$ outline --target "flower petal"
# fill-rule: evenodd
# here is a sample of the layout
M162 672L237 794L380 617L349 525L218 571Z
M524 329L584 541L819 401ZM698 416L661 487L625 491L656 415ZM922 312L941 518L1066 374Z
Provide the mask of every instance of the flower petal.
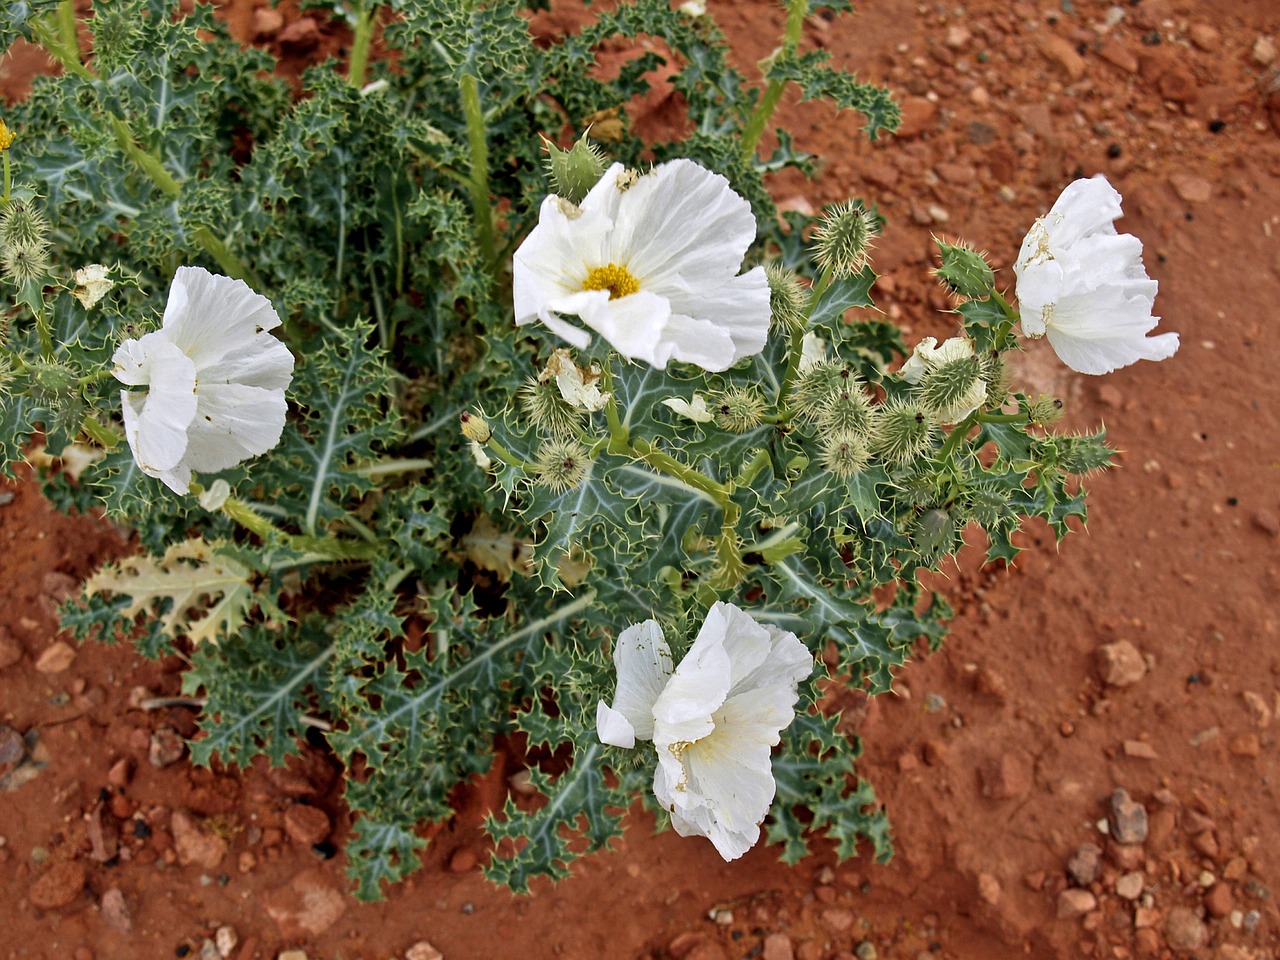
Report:
M244 281L214 274L200 267L179 267L174 275L164 316L162 328L171 340L202 370L238 348L248 345L260 331L270 330L280 325L280 320L269 300L251 289Z
M1179 349L1178 333L1166 333L1152 337L1145 336L1159 321L1151 313L1151 300L1142 294L1132 295L1122 286L1110 285L1083 294L1068 296L1056 305L1047 326L1048 339L1061 360L1072 369L1084 374L1101 375L1144 359L1158 361L1172 356Z
M674 359L696 363L711 372L724 370L740 359L760 353L765 346L771 319L770 295L766 273L762 267L756 267L744 274L732 277L724 284L715 288L705 287L692 291L653 288L667 297L673 314L697 318L699 331L708 323L713 325L719 338L721 330L727 333L732 343L732 356L721 366L708 366L688 355L689 347L683 348L685 356L678 351Z
M186 460L190 468L198 472L213 472L220 471L273 448L280 441L286 416L286 403L283 390L271 390L236 383L200 384L199 404L187 433L188 441Z
M673 671L672 657L660 626L655 620L651 619L628 627L621 632L616 642L613 656L617 675L617 686L611 710L624 717L632 729L634 738L647 740L654 737L654 708Z
M141 469L150 476L157 476L181 462L188 445L187 431L196 413L197 405L195 366L176 346L161 337L149 342L141 368L148 377L148 391L143 398L122 391L126 438ZM136 359L136 347L125 352L128 357Z
M608 263L606 257L607 239L613 223L606 213L587 207L590 196L577 208L556 196L545 197L540 209L539 222L516 251L513 260L514 313L517 326L544 319L542 312L549 303L582 291L584 282L591 268Z
M614 709L603 702L598 700L596 721L598 738L605 744L626 748L634 748L636 740L636 732L632 724L622 712Z

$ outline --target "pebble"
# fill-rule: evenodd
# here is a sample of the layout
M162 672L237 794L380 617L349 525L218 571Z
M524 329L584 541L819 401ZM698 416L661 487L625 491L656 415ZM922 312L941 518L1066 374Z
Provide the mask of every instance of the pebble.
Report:
M1170 183L1178 197L1189 203L1206 203L1212 198L1212 184L1205 178L1186 173L1177 173L1170 176Z
M1267 509L1260 509L1253 514L1252 521L1254 526L1260 530L1273 536L1280 536L1280 516ZM0 645L0 652L4 647Z
M443 960L443 956L442 952L429 942L424 940L414 944L406 951L405 960Z
M1100 870L1102 851L1097 845L1090 843L1084 843L1072 854L1067 863L1067 871L1077 886L1086 887L1097 879Z
M31 903L38 908L48 910L61 908L73 902L79 895L86 883L87 875L84 865L77 861L56 863L32 885L28 896Z
M1164 920L1163 929L1168 944L1174 951L1187 952L1196 950L1204 945L1208 937L1208 928L1189 907L1177 906L1170 909Z
M101 916L106 924L121 933L128 935L132 929L132 915L121 889L111 887L102 894L100 905Z
M277 956L277 960L309 960L308 955L304 950L296 949L288 949L280 952Z
M1057 918L1062 919L1076 919L1083 916L1096 908L1097 900L1094 894L1088 890L1077 888L1067 888L1060 893L1057 902Z
M1027 796L1030 792L1032 784L1032 774L1029 762L1018 754L1006 753L996 759L988 761L979 769L979 774L983 796L996 800L1017 799Z
M156 768L163 768L175 762L181 758L185 749L185 741L173 728L166 726L160 726L152 734L149 742L148 753L149 762Z
M1102 679L1107 684L1119 687L1128 686L1136 683L1142 679L1146 672L1146 662L1139 650L1129 640L1122 640L1099 647L1097 653L1097 666Z
M858 960L877 960L878 956L878 951L875 945L870 941L862 941L857 946L855 950L855 955Z
M329 817L322 809L305 804L298 803L291 806L285 811L284 820L285 831L295 842L307 846L312 846L325 840L329 835L331 828Z
M1141 929L1136 932L1134 940L1136 950L1139 956L1153 957L1158 956L1161 946L1159 935L1154 929Z
M1261 747L1259 738L1256 733L1246 733L1233 738L1229 745L1229 752L1234 756L1245 758L1255 758L1260 755Z
M853 925L855 918L851 911L839 908L833 908L824 911L822 915L823 921L829 928L839 933L847 932Z
M1112 40L1105 43L1098 51L1099 56L1119 69L1130 74L1137 74L1140 68L1139 62L1136 56L1119 42Z
M173 813L170 825L178 861L182 866L194 865L206 870L217 869L228 850L227 842L186 812L180 810Z
M1146 808L1140 803L1133 800L1125 790L1118 789L1111 795L1109 821L1111 828L1111 835L1119 844L1140 844L1146 839L1148 831L1148 822Z
M1082 79L1086 71L1086 64L1071 42L1061 37L1052 35L1044 37L1039 46L1040 52L1047 60L1060 68L1072 82Z
M205 938L202 943L199 953L199 960L221 960L220 956L215 943L211 938Z
M1207 830L1194 836L1192 842L1192 847L1205 856L1212 858L1216 858L1219 852L1219 845L1213 830Z
M1002 898L1003 892L1000 882L993 874L983 872L979 874L977 880L977 887L979 895L983 901L993 906L998 906Z
M131 782L134 770L133 760L129 757L122 757L109 768L107 775L107 784L121 790L125 789Z
M219 955L226 960L238 944L238 935L236 930L227 924L217 928L214 939L215 944Z
M457 849L450 858L449 867L452 872L460 874L469 872L478 864L478 858L475 852L469 847L464 846Z
M761 956L763 960L794 960L794 951L791 939L786 933L772 933L765 937Z
M1114 889L1118 897L1128 900L1136 900L1141 895L1145 882L1144 874L1138 872L1132 872L1121 875L1116 881Z
M1189 36L1193 44L1202 51L1211 52L1217 49L1220 44L1220 34L1214 27L1203 23L1196 23L1189 28Z
M278 37L281 44L289 47L296 51L306 51L316 46L320 39L320 31L316 22L308 17L303 17L286 26L279 32Z
M0 773L7 772L20 763L26 754L27 750L25 739L17 730L7 725L0 724Z
M1210 888L1204 898L1204 904L1209 915L1215 918L1220 918L1229 916L1235 907L1234 895L1229 885L1222 883L1217 883Z
M1244 691L1242 695L1246 708L1254 724L1260 728L1266 728L1271 723L1273 712L1263 696L1253 691Z
M1278 53L1276 43L1268 37L1261 36L1256 39L1251 51L1251 59L1257 66L1267 67L1276 61Z
M1127 757L1139 759L1158 760L1158 755L1154 748L1151 744L1144 741L1136 740L1125 740L1123 743L1123 749L1124 753Z
M324 871L313 869L297 874L288 884L271 889L262 899L265 910L276 924L283 939L298 939L319 937L337 922L346 910L347 898L332 885L330 876Z
M60 673L70 668L76 658L76 652L69 644L63 641L57 641L44 650L35 663L35 668L39 673L50 674Z
M253 31L255 38L260 39L272 37L284 27L284 16L277 10L266 6L255 9L253 17Z

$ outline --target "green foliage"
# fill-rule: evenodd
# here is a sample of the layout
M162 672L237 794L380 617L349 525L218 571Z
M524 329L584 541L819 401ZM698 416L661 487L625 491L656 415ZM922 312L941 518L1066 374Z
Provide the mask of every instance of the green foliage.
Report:
M487 820L495 850L488 876L521 892L619 835L625 809L651 789L655 755L603 746L594 729L596 703L613 698L612 642L626 626L655 617L682 653L717 599L796 635L832 668L834 682L882 694L914 649L940 645L951 610L916 579L960 549L968 525L984 529L990 558L1012 561L1022 518L1042 516L1060 538L1085 511L1078 479L1110 462L1104 437L1047 434L1028 397L993 395L949 432L916 417L915 388L891 368L907 350L896 327L873 315L868 239L885 226L873 205L854 199L840 209L858 215L828 271L814 251L811 218L776 212L764 176L788 168L814 172L784 129L769 157L743 147L747 131L767 129L775 101L742 78L712 17L689 17L664 0L621 3L568 34L531 40L525 3L392 0L382 40L391 55L356 86L331 62L307 70L294 90L265 51L238 46L204 3L182 17L168 0L97 0L89 55L66 46L54 2L20 0L0 11L0 43L40 42L64 63L4 119L21 135L9 154L18 181L0 200L0 285L10 304L0 328L0 469L40 443L65 466L45 471L48 494L64 510L101 508L137 533L140 555L96 576L62 619L79 638L130 639L146 656L184 655L183 691L205 703L192 758L242 766L263 754L275 765L319 734L347 769L343 795L355 818L345 854L357 895L374 900L421 865L422 824L448 819L453 788L513 753L528 766L533 794L512 797ZM763 351L722 372L624 362L600 337L570 358L602 399L575 409L554 377L528 393L561 343L544 326L513 327L510 259L552 189L577 202L607 161L640 168L684 156L724 175L755 212L759 232L746 266L769 261L797 277ZM120 344L157 327L173 270L188 263L242 278L274 303L296 363L282 440L266 454L197 481L185 498L141 470L126 441L112 357ZM878 860L890 855L889 826L870 786L855 777L860 743L838 729L826 683L803 684L798 711L773 759L778 793L766 834L790 863L824 832L849 857L864 838ZM831 67L826 53L791 44L766 67L767 82L862 113L869 137L895 129L900 115L887 92ZM988 365L1013 348L1014 315L974 256L944 244L940 275L963 296L958 318ZM686 113L667 142L643 143L631 131L630 107L656 83L669 81ZM115 286L94 306L77 299L74 270L102 263ZM632 41L636 55L609 74L596 55ZM849 5L810 0L805 11L833 17ZM75 477L68 467L92 445L100 455ZM354 5L321 4L361 27ZM833 430L856 455L832 459Z

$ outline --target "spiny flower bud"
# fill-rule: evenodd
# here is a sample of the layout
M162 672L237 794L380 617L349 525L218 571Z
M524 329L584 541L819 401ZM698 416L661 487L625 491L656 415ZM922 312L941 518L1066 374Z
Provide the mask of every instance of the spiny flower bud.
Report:
M1092 435L1065 435L1055 438L1058 449L1057 464L1065 472L1076 475L1088 475L1107 468L1115 451L1105 443L1104 435L1102 431Z
M955 524L951 515L943 509L937 508L927 511L920 517L914 538L917 547L922 554L928 557L936 556L948 546L955 532Z
M74 393L78 378L76 370L69 366L54 362L41 361L29 365L27 372L30 393L36 399L47 402L67 397Z
M482 444L487 443L492 437L492 430L486 420L477 413L465 411L460 414L460 424L462 435L467 439Z
M534 462L534 467L537 475L536 482L558 493L576 487L585 476L591 464L589 453L583 445L574 440L554 439L544 444L538 452Z
M835 276L849 276L860 272L869 260L869 253L877 227L876 219L858 200L851 200L831 208L824 217L815 234L818 264L825 270L831 270Z
M990 351L981 356L982 366L981 375L986 384L986 395L983 406L990 408L1002 407L1007 398L1011 380L1008 366L999 351Z
M983 404L986 397L986 383L982 380L980 359L973 355L946 361L930 369L922 378L915 391L920 401L936 414L939 420L946 423L957 423Z
M834 394L850 389L851 385L856 383L856 376L852 369L836 361L819 361L801 372L792 395L791 405L802 420L811 421L815 419Z
M15 199L0 220L0 246L4 247L43 244L47 246L50 226L48 221L30 201Z
M936 424L932 413L919 402L896 400L876 407L878 414L875 420L871 440L872 452L887 462L900 464L912 460L929 447L936 431Z
M759 425L764 411L764 405L758 393L750 388L733 387L717 395L711 404L717 427L735 433L743 433Z
M547 168L556 194L574 204L578 204L599 180L607 165L601 150L589 141L585 133L569 150L564 150L544 137L543 142L547 155Z
M951 292L969 299L988 298L994 285L994 274L986 259L986 254L977 252L970 246L962 242L952 245L935 238L941 252L941 265L934 271L935 275Z
M1064 403L1060 398L1046 394L1042 394L1031 400L1028 409L1028 416L1031 422L1043 426L1052 424L1062 419L1064 415Z
M846 434L854 434L865 438L870 434L872 423L872 407L871 400L862 389L859 382L851 378L830 394L828 400L821 406L816 417L816 422L820 430Z
M519 404L535 427L544 433L559 437L572 437L580 433L584 416L584 410L570 406L562 397L555 381L540 382L535 378L529 378L518 390L517 397Z
M0 254L0 267L7 276L20 286L43 279L48 273L49 264L47 243L39 243L5 246Z
M865 469L870 459L870 450L865 436L847 431L834 432L822 442L822 463L826 469L841 479L848 479Z
M807 293L794 272L783 266L780 262L775 261L766 264L765 271L770 291L771 320L773 328L790 333L803 329L807 321L806 312L808 298Z
M1008 494L991 483L985 483L976 487L971 493L968 505L968 511L971 518L987 529L1002 526L1016 519L1016 514L1010 505Z

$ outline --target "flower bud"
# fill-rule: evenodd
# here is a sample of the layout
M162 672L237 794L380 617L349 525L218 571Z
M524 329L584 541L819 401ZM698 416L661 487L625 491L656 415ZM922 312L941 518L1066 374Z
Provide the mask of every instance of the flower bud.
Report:
M750 388L733 387L717 395L712 404L716 425L727 431L735 433L743 433L759 425L764 411L763 403L756 391Z
M577 205L599 180L606 167L605 159L598 147L588 141L585 133L569 150L562 149L548 139L542 138L547 155L547 167L556 194Z
M1046 394L1042 394L1031 400L1028 409L1028 416L1031 422L1044 426L1057 422L1064 416L1064 402L1060 398Z
M4 248L42 244L46 246L50 225L46 218L33 205L31 200L15 198L5 213L0 219L0 247Z
M803 370L798 378L790 403L801 420L814 421L833 396L850 388L850 384L856 383L856 376L852 369L836 361L820 361Z
M938 279L946 285L951 292L969 299L978 299L990 296L994 283L994 274L986 259L986 255L963 243L951 245L935 238L940 250L941 264L934 272Z
M1092 435L1065 435L1055 438L1058 449L1057 462L1058 467L1068 473L1076 475L1088 475L1107 468L1115 451L1105 443L1103 432Z
M822 461L824 468L842 479L848 479L865 469L870 459L870 451L866 436L845 431L831 433L822 443Z
M48 245L42 241L38 243L5 246L0 254L0 267L6 276L20 286L42 279L47 276L49 266Z
M878 227L876 217L865 209L859 200L851 200L831 208L823 219L815 234L818 264L824 269L832 271L835 276L849 276L860 272L868 262L870 249Z
M889 463L901 464L912 460L930 446L936 432L936 422L928 408L918 402L895 400L877 407L878 414L875 419L871 439L871 448L873 453Z
M486 420L477 413L465 411L460 414L460 423L462 435L467 439L482 444L487 443L492 437L492 430Z
M555 381L540 382L534 378L529 378L518 390L517 399L521 408L535 427L543 433L558 437L576 437L581 431L584 415L583 410L569 405L563 398Z
M817 413L816 422L820 431L856 435L865 439L870 434L872 423L872 402L856 379L850 378L833 391Z
M930 369L923 377L914 391L920 401L932 411L941 422L955 423L960 421L985 401L987 390L985 381L981 378L981 362L973 354L946 361Z
M577 486L584 478L591 463L589 451L575 440L553 439L540 447L534 462L537 483L559 493Z
M59 363L42 361L28 365L27 372L30 394L40 401L50 402L69 397L75 393L78 379L77 372L74 368Z
M775 261L766 264L765 271L769 286L772 328L791 333L803 329L807 321L806 311L808 300L808 295L795 273Z

